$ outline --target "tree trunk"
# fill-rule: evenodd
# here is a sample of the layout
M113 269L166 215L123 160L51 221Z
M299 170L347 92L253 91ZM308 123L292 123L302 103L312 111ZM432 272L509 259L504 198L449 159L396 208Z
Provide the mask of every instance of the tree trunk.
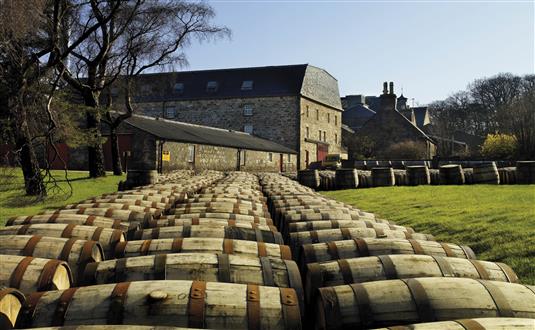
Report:
M110 138L112 162L113 172L114 175L122 175L122 168L121 161L120 152L117 133L116 128L112 127L110 127Z
M95 95L91 90L84 94L84 101L85 105L94 108L86 113L87 128L93 131L93 140L88 147L88 161L89 175L91 178L102 177L106 175L105 171L103 147L101 141L102 137L101 130L101 117L98 111L99 104L98 99L98 95Z

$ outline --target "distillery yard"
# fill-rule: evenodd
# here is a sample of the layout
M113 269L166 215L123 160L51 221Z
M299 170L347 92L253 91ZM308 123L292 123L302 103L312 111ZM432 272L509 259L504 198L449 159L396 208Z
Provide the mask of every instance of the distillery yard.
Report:
M449 186L385 187L362 189L343 190L324 192L325 195L367 211L375 213L398 224L411 226L418 232L432 232L437 240L469 245L477 255L478 259L503 262L511 266L517 273L522 283L535 285L535 268L532 263L535 256L535 185L481 185Z
M65 178L65 172L61 170L52 170L51 173L57 180L56 184L48 181L47 186L48 195L43 201L37 201L35 197L25 195L22 172L20 168L0 168L0 226L4 226L8 218L21 215L31 215L36 214L47 209L55 209L67 204L74 203L88 198L117 190L119 181L124 180L125 176L115 176L110 173L105 177L94 179L88 178L88 171L69 171L67 176L72 187L72 194L69 184Z

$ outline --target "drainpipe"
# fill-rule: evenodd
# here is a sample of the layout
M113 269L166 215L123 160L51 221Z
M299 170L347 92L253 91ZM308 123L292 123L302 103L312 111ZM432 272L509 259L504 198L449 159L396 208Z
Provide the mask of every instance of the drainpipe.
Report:
M241 149L238 148L237 151L237 165L236 167L237 171L240 171L241 163Z
M165 142L165 140L160 140L162 141L158 141L158 153L159 155L157 163L157 169L158 173L162 174L163 172L163 159L162 161L163 153L163 146Z

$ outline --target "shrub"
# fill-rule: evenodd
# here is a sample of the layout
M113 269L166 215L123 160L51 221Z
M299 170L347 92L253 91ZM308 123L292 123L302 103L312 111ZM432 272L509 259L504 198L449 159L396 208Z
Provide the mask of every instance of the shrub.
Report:
M426 148L426 144L416 142L416 141L408 140L392 144L384 151L384 157L388 159L425 159L427 155Z
M517 152L518 148L518 143L516 137L512 135L504 134L488 134L481 148L481 154L487 158L502 159L510 159L514 157Z

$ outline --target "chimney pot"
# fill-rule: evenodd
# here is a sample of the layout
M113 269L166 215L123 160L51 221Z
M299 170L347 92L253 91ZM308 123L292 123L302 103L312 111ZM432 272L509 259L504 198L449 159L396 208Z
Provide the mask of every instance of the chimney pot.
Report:
M384 82L383 85L383 94L388 94L388 89L387 82Z
M394 83L392 82L390 82L390 94L394 94Z

